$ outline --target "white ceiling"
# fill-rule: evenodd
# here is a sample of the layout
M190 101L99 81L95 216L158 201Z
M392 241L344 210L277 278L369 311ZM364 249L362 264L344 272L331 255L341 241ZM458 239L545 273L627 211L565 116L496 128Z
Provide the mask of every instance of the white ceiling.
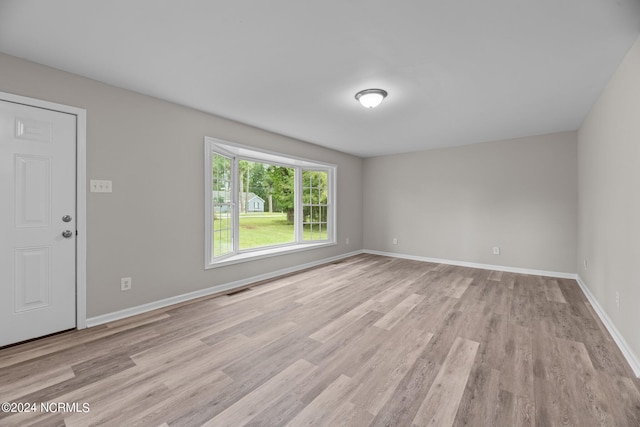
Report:
M640 33L640 0L395 0L324 0L316 2L296 0L0 0L0 51L303 140L365 157L577 129L621 60ZM358 90L374 87L386 89L390 95L377 109L366 110L353 99Z

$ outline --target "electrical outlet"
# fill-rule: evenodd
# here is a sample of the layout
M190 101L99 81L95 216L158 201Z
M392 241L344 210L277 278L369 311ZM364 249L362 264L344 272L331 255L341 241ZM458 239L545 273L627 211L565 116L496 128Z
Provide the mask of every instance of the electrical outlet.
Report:
M392 241L393 244L396 245L398 244L398 240L397 238L393 238Z
M618 291L616 291L615 296L616 306L618 310L620 307L620 296Z
M121 278L121 291L127 291L131 290L132 284L132 278L130 277L124 277L126 278Z
M346 239L346 245L349 245L350 241L348 236Z
M493 255L500 255L500 248L498 247L493 247Z

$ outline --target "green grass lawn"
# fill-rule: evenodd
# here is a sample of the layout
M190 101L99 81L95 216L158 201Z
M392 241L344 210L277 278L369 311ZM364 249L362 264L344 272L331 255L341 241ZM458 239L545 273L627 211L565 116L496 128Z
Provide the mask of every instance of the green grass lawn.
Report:
M295 242L294 229L294 225L286 223L286 213L256 213L240 214L240 250L289 243ZM228 235L225 229L228 219L220 218L216 220L214 240L214 251L222 254L231 250L231 229ZM305 225L303 235L305 240L323 240L327 238L327 234L326 229L320 230L315 225L313 231L309 225Z
M265 246L290 243L295 241L294 230L294 224L287 224L285 213L250 213L240 215L240 250Z

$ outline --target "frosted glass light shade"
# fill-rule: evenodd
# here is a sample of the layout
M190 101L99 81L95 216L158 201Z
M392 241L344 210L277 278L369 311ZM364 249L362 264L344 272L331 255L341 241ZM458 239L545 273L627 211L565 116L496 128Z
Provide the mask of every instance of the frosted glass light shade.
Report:
M381 89L369 89L358 92L355 97L364 107L369 108L374 108L378 106L387 95L387 92Z

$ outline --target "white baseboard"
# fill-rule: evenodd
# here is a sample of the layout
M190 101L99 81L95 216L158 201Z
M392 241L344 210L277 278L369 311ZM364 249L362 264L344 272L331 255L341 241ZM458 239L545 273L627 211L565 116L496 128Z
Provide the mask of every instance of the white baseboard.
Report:
M362 250L356 251L320 260L251 277L180 295L141 305L85 319L87 327L91 327L118 320L194 299L239 288L258 282L313 267L361 254Z
M493 265L469 262L444 259L425 257L410 255L394 253L369 250L364 249L364 253L386 256L412 260L451 265L481 269L517 273L522 274L571 279L575 279L576 275L573 273L557 272L531 269Z
M602 322L605 326L621 351L632 369L636 377L640 378L640 360L629 346L624 338L616 328L611 320L590 291L586 284L578 274L575 278L583 292L587 298Z

